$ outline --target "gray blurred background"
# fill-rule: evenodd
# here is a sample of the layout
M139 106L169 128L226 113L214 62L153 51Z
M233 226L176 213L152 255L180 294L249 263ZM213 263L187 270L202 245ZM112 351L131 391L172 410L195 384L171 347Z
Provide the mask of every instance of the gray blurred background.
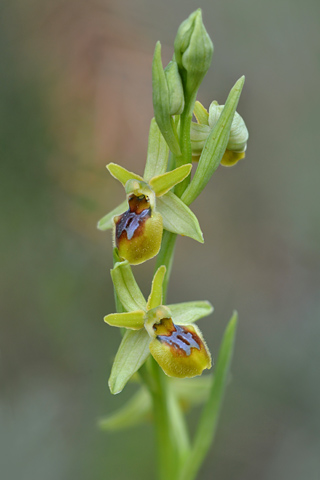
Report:
M205 298L215 305L215 314L199 323L215 358L223 331L234 307L239 311L240 319L232 375L216 440L198 478L224 480L318 480L320 476L319 287L320 283L319 158L320 3L314 0L227 1L149 0L88 1L2 0L0 14L1 94L1 193L2 281L0 355L0 458L1 480L47 480L154 479L153 433L150 424L113 435L97 430L96 420L124 403L136 388L130 385L116 398L108 392L107 379L119 342L119 331L103 324L102 316L115 310L109 271L112 265L111 234L96 231L96 221L124 198L121 186L106 173L105 164L113 160L138 173L143 173L149 124L152 114L151 87L151 63L155 41L162 40L164 64L171 58L174 37L180 23L197 7L202 7L204 22L215 46L214 61L197 98L207 106L214 98L223 104L231 87L242 74L247 76L238 111L246 120L250 135L246 159L231 169L219 168L201 197L193 205L205 236L205 245L179 237L168 303ZM134 269L143 292L148 293L154 260ZM198 411L188 416L194 426Z

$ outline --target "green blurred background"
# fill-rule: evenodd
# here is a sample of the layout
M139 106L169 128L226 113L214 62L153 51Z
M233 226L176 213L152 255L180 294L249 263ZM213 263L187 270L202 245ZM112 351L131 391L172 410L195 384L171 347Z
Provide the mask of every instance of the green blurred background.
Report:
M1 142L2 284L0 354L1 397L0 410L0 464L2 480L49 480L152 479L154 474L153 430L149 425L111 435L97 430L96 420L125 402L136 388L130 385L115 398L108 391L107 380L119 340L119 332L103 324L102 317L115 309L109 271L112 263L111 234L96 231L96 221L124 198L122 188L106 173L105 164L113 160L139 173L143 173L149 124L152 114L151 87L151 63L155 41L162 40L164 63L170 59L177 26L195 9L202 6L204 22L215 46L214 61L198 96L207 107L214 98L223 104L233 83L244 73L247 79L237 111L245 118L250 134L246 159L233 169L219 168L201 197L192 205L204 232L205 245L179 237L168 303L196 299L208 299L216 306L213 316L199 323L215 358L225 325L235 307L239 311L240 321L232 373L216 441L202 469L200 479L239 480L318 480L320 476L320 447L319 316L320 312L319 127L320 40L319 35L320 3L315 0L226 1L150 0L86 1L78 0L2 0L0 14L1 94ZM134 269L143 292L148 293L154 260ZM188 417L194 426L198 411Z

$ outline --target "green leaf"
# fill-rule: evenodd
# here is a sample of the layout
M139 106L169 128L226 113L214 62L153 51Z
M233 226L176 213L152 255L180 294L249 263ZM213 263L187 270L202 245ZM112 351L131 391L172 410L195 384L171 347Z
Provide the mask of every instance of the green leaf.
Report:
M170 232L190 237L203 244L203 235L196 217L192 211L172 192L168 192L168 193L157 199L157 209L161 214L163 218L163 227Z
M162 64L161 55L161 46L160 42L157 42L155 49L152 67L152 78L153 100L154 113L158 126L170 149L176 156L180 156L181 154L177 133L175 129L174 123L170 113L170 106L169 91L165 75Z
M99 420L98 424L101 430L116 431L121 430L135 426L143 422L147 417L151 415L152 406L150 394L143 386L130 399L127 403L119 409L106 417Z
M128 203L126 199L124 202L123 202L110 212L98 221L97 227L99 230L104 231L113 228L113 217L117 215L119 215L126 211L128 208Z
M166 267L163 265L157 269L152 282L151 292L148 299L147 306L147 310L150 310L161 305L162 305L163 287L163 282L166 271Z
M127 330L123 338L116 355L109 380L109 387L112 394L120 393L133 374L141 367L149 355L150 353L149 348L150 338L145 329L138 330L140 331Z
M136 310L138 311L119 313L110 314L104 317L104 321L110 325L113 326L136 330L143 328L144 324L144 320L145 312L142 310Z
M198 101L196 101L194 107L194 112L193 110L194 115L196 118L198 123L201 124L209 126L209 114L205 107Z
M194 201L204 188L219 165L227 146L233 119L244 83L245 78L244 76L239 79L231 90L223 110L217 122L209 135L202 152L196 172L191 182L181 197L184 202L189 205Z
M166 172L168 162L169 148L167 143L163 137L156 122L155 118L153 118L150 125L148 145L147 159L144 174L144 178L148 183L150 179L155 176L160 175Z
M142 177L129 171L117 164L113 163L109 163L106 167L112 176L122 183L123 186L125 186L128 180L133 179L141 181L143 181Z
M190 174L192 168L192 164L188 164L179 167L169 172L163 174L152 178L149 183L152 188L157 196L162 196L169 191L169 190L182 181Z
M194 444L191 452L180 474L179 480L194 480L203 460L207 453L214 438L217 426L220 411L230 368L233 353L238 316L235 311L225 331L220 349L215 371L213 384L206 404L202 413L196 434Z
M173 320L175 324L184 325L192 323L202 318L211 314L214 309L210 302L206 301L191 301L193 302L188 302L170 305L166 305L171 311Z
M129 312L139 310L146 310L146 301L133 275L132 270L127 260L122 262L116 263L115 267L111 271L111 275L114 286L117 294L121 303L125 309Z

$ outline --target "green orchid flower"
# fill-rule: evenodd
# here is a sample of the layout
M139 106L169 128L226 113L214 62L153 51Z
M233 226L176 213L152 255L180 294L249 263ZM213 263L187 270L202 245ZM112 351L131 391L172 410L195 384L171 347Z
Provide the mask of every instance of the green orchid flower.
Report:
M114 163L107 164L107 168L111 175L122 183L125 188L127 199L99 221L98 226L100 230L114 229L114 242L119 252L120 257L128 260L130 264L139 264L155 256L159 251L161 244L163 228L173 233L190 237L203 243L203 236L197 219L188 206L171 191L173 187L185 179L190 173L192 168L191 164L184 165L166 173L169 152L168 147L154 119L151 123L146 167L143 176L137 175Z
M114 394L119 393L128 381L143 364L151 353L165 373L169 376L179 378L187 378L200 375L204 369L211 368L211 356L200 331L193 323L197 320L212 313L213 308L209 302L205 301L188 302L166 306L162 305L163 287L163 281L166 270L165 266L161 266L155 274L152 282L151 293L146 301L134 278L131 268L128 261L120 261L115 264L111 274L117 297L126 311L107 315L103 320L110 325L128 329L124 335L114 361L109 382L110 391Z

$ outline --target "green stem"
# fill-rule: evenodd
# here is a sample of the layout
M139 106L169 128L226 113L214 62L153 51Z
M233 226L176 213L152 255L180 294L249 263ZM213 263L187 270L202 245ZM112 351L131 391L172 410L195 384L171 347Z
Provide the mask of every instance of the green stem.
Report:
M166 265L166 273L163 284L163 304L165 304L168 285L171 273L175 247L176 239L177 235L172 233L165 230L163 234L163 237L160 251L157 257L157 263L156 261L155 271L162 265Z

